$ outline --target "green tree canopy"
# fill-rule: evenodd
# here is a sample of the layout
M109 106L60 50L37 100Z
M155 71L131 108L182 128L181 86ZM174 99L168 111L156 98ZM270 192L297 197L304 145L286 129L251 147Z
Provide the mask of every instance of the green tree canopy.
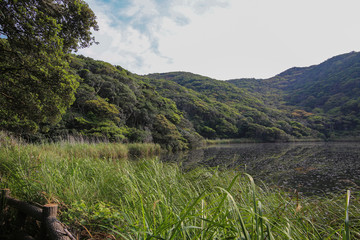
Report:
M0 123L0 127L15 131L35 131L43 125L56 123L69 105L74 101L74 93L78 85L77 77L71 73L68 63L71 51L76 51L81 48L90 46L95 41L90 29L98 30L95 14L83 0L0 0Z

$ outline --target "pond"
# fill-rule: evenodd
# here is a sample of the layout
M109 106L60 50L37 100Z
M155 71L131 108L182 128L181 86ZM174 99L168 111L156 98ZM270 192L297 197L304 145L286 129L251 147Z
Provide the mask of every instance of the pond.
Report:
M278 186L287 190L295 190L305 195L321 195L331 193L344 192L348 189L355 191L360 191L360 143L341 142L341 143L317 143L263 143L241 144L213 145L204 148L163 156L162 160L181 162L184 169L194 167L194 165L204 165L212 167L224 167L246 172L252 175L257 182L262 181L268 184Z

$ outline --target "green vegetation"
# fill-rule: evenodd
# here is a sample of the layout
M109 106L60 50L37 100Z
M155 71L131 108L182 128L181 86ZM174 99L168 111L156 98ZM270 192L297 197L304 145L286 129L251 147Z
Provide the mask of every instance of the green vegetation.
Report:
M290 112L294 119L305 124L310 128L321 132L326 139L342 138L348 136L358 136L360 132L359 112L360 101L359 97L360 93L359 83L360 79L360 53L352 52L334 57L320 64L304 68L292 68L270 79L240 79L228 81L239 87L246 89L268 101L273 102L278 109L285 109Z
M90 30L98 30L96 16L83 0L74 0L46 2L36 0L26 1L5 0L0 3L0 104L0 130L11 131L31 142L51 142L65 139L69 136L96 141L156 143L169 150L178 150L187 149L200 145L204 139L232 139L247 138L265 142L323 139L356 138L360 132L360 103L358 83L360 79L360 53L354 52L337 56L320 64L305 68L292 68L270 79L242 79L221 81L190 73L178 72L155 74L144 76L133 74L119 66L81 56L72 55L71 53L96 42Z
M219 138L248 138L255 139L259 141L288 141L297 138L320 138L321 134L317 131L312 129L307 126L308 124L298 120L289 111L278 108L274 105L266 103L266 99L259 96L243 88L236 87L235 85L225 81L221 81L185 72L175 72L171 73L155 74L148 75L150 83L155 85L158 92L162 95L173 100L179 109L184 112L184 116L192 122L197 132L204 137L212 139Z
M2 133L0 152L0 166L1 188L6 187L10 188L14 196L22 199L41 203L54 202L60 204L61 208L60 220L70 225L74 233L84 239L152 239L320 239L351 239L341 236L359 237L360 231L360 204L359 199L336 196L331 199L303 199L296 195L282 192L276 189L269 189L263 185L257 187L251 177L232 170L222 170L210 168L197 168L184 173L176 163L164 163L150 156L159 150L159 146L151 145L91 144L63 142L64 143L35 145L31 144L23 145ZM142 145L149 152L134 162L126 159L131 147L137 149Z
M89 46L96 41L91 35L90 29L98 30L95 15L84 1L65 1L45 2L36 0L26 1L0 1L0 79L0 129L14 132L31 142L57 141L71 136L80 137L92 140L104 140L120 142L155 142L170 150L186 149L199 144L202 139L193 129L192 125L182 114L171 100L164 98L157 93L152 86L143 82L140 77L132 74L120 67L116 67L104 62L92 60L88 58L72 56L70 52Z
M32 133L45 129L59 121L66 110L74 101L74 93L78 85L78 77L72 73L68 63L69 52L91 45L94 40L89 30L98 28L94 14L85 2L81 0L75 1L41 1L35 0L25 1L5 0L0 2L0 113L0 128L20 133L28 132Z
M154 157L161 149L180 150L197 146L206 138L244 138L256 141L278 141L303 140L316 138L331 139L341 136L356 139L360 130L359 99L360 53L351 53L335 57L319 65L306 68L294 68L267 80L243 79L226 82L188 73L179 72L138 76L118 66L69 53L96 43L89 30L98 28L95 15L83 0L27 1L6 0L0 2L0 129L9 131L29 142L39 142L43 144L20 143L5 132L0 132L0 188L11 188L13 195L22 199L41 203L54 202L61 205L61 220L73 227L73 231L84 238L101 239L109 238L136 239L347 239L360 237L360 204L358 199L353 199L336 196L332 199L301 199L278 190L256 187L252 177L230 170L199 168L184 172L177 164L160 162ZM81 139L82 143L69 141L63 139ZM135 157L138 161L128 161Z
M257 143L258 141L254 139L244 138L240 139L208 139L204 142L209 145L216 144L229 144L246 143Z
M106 139L111 141L124 142L155 142L170 150L175 150L186 149L198 144L201 142L201 138L194 130L191 123L183 117L183 114L177 108L174 102L169 99L163 97L157 93L152 85L144 82L142 78L123 69L101 61L96 61L90 58L80 56L73 58L70 65L75 72L77 72L81 79L80 85L75 96L76 98L75 102L67 112L58 126L53 128L50 134L53 138L57 138L68 135L79 135L89 138Z

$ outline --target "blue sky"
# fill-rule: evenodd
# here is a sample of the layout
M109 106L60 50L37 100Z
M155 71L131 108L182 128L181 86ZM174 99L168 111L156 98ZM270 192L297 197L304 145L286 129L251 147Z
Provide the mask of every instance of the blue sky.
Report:
M360 0L85 0L97 15L100 31L93 33L100 44L79 51L80 54L121 66L132 72L140 74L175 71L187 71L222 80L245 77L266 78L271 77L291 67L317 64L333 56L352 51L360 51L360 33L359 29L360 17L359 11L360 5Z

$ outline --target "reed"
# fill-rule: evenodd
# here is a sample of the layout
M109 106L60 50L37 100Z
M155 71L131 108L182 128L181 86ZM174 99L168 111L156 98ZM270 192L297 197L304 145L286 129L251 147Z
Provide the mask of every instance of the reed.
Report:
M222 144L230 144L247 143L257 143L262 142L256 139L242 138L238 138L240 139L207 139L205 140L205 144L209 145Z
M107 143L90 144L80 143L65 143L36 145L12 144L1 145L0 154L0 188L10 188L13 195L24 200L42 203L54 202L60 204L60 219L71 226L73 232L83 239L235 239L346 239L360 237L360 207L359 198L339 195L329 198L302 198L296 194L281 191L275 188L270 188L263 184L256 185L251 176L231 170L220 170L216 168L199 167L184 172L177 163L165 163L150 155L158 153L159 149L157 145L122 145ZM129 159L130 154L141 158L135 161Z

